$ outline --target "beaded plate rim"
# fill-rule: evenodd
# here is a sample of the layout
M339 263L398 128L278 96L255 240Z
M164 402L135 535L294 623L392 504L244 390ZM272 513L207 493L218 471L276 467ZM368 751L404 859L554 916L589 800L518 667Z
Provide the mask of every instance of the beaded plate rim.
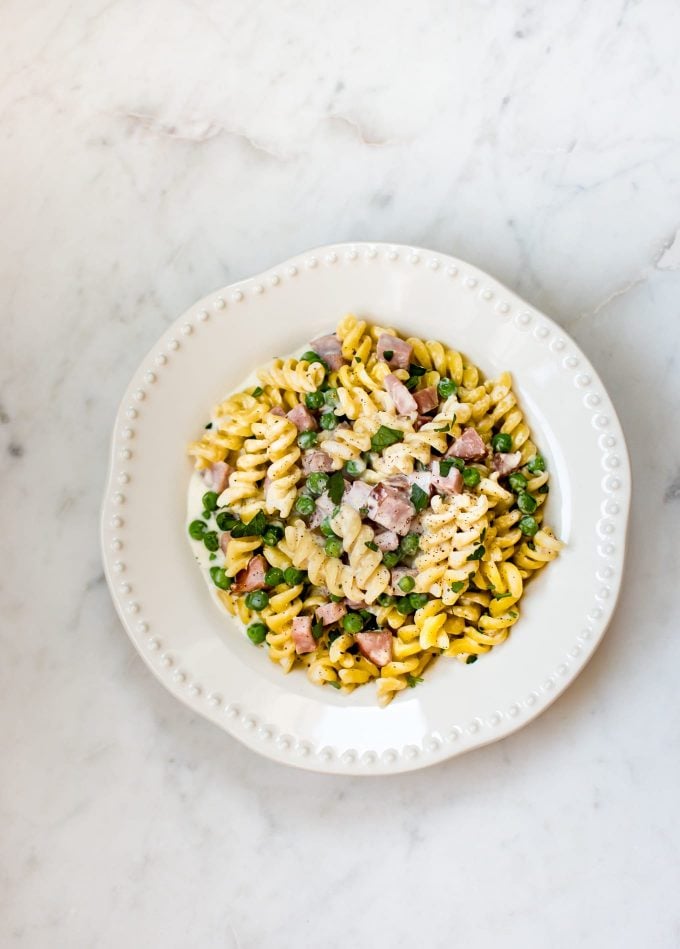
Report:
M101 512L101 539L104 568L112 599L125 630L152 673L176 698L257 752L278 761L309 770L360 775L400 773L426 767L510 735L541 714L581 672L597 648L614 613L622 579L631 491L630 461L622 427L602 381L580 348L563 328L480 269L449 255L413 246L375 242L350 242L319 247L297 255L262 273L216 290L193 305L169 327L138 367L121 402L114 425L107 483ZM428 268L434 279L455 280L501 317L511 320L518 332L533 332L571 376L599 434L602 469L600 519L595 526L599 539L596 590L586 611L583 625L560 664L539 685L504 709L462 724L452 724L447 732L425 735L421 744L360 753L354 748L316 747L304 736L281 733L273 723L261 722L251 711L217 693L207 692L188 670L176 650L164 646L163 631L150 628L139 603L132 594L136 587L124 561L125 522L121 512L135 462L131 444L135 434L135 421L161 373L170 371L179 350L214 315L236 306L249 296L257 297L320 267L334 267L343 257L346 262L387 260L396 266ZM610 535L616 532L620 540L617 548L611 544Z

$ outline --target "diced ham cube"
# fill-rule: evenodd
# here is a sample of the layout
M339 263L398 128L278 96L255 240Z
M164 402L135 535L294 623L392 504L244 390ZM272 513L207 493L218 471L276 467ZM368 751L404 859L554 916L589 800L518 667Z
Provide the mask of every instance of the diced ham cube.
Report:
M408 533L411 522L415 513L414 509L408 497L398 489L387 484L378 484L371 492L368 501L368 514L371 519L381 526L402 536Z
M343 501L358 511L367 506L373 489L368 483L358 480L352 483L351 488L344 494Z
M381 668L388 664L392 659L392 635L390 631L378 631L374 632L360 632L354 635L361 653L378 667Z
M432 417L428 415L418 415L413 423L415 431L419 431L425 424L432 421Z
M231 592L239 594L261 589L265 586L265 576L267 569L267 563L265 559L262 555L256 555L249 561L248 566L237 574L231 588Z
M460 437L456 439L449 449L446 454L449 456L459 457L467 461L480 461L485 459L487 454L487 450L486 446L477 432L471 428L467 428L462 433Z
M342 355L342 351L341 342L335 334L330 334L311 341L310 348L329 366L331 370L338 370L346 361Z
M335 505L326 492L316 499L316 506L308 522L310 528L315 528L321 525L321 524L326 517L330 517L335 509Z
M439 402L439 398L436 386L431 386L413 393L413 397L417 405L418 411L421 415L430 412L438 406Z
M292 636L295 646L296 653L299 655L313 652L316 648L316 642L312 634L312 616L297 616L293 619L292 630Z
M395 410L397 414L404 415L416 412L418 407L414 398L404 384L394 374L388 374L384 380L384 385L394 405Z
M358 611L359 610L363 610L367 608L367 604L363 601L352 601L346 598L345 598L344 602L347 607L352 610Z
M235 469L224 461L220 461L212 464L202 472L203 478L209 488L218 494L220 494L227 488L229 476Z
M286 413L281 406L276 405L270 409L270 414L280 417L286 417Z
M379 359L388 363L391 368L398 368L409 369L412 352L412 347L400 339L389 334L381 334L377 343L377 354ZM386 354L390 354L389 359Z
M222 551L226 554L228 544L231 539L231 534L229 531L225 531L220 537L220 547Z
M501 477L509 475L520 467L521 461L521 452L517 451L513 453L495 453L493 457L493 467Z
M460 471L452 465L446 475L442 474L439 460L432 463L432 483L434 490L440 493L448 495L459 494L463 492L463 479Z
M331 602L333 601L321 605L316 608L315 613L318 620L325 626L329 625L338 621L346 614L347 610L344 602Z
M391 570L391 587L390 591L393 595L402 596L404 595L404 591L398 585L400 580L407 576L411 577L415 580L417 576L417 572L414 568L410 568L405 566L397 566Z
M302 465L304 473L317 472L332 472L334 468L332 457L323 451L317 450L312 450L304 453L302 457Z
M382 530L375 532L374 541L378 549L384 552L397 550L399 543L399 537L394 531L386 530Z
M431 495L433 490L432 477L432 472L428 470L426 471L417 471L413 472L407 476L408 481L410 485L416 484L419 487L429 495Z
M300 404L288 412L286 417L293 423L300 432L315 430L317 429L317 422L315 418L305 406Z

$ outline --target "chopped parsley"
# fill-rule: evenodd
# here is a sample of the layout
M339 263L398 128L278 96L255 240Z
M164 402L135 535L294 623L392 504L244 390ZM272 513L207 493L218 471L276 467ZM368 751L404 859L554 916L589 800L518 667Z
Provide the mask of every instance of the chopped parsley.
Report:
M435 429L436 432L450 432L451 427L451 423L447 423L447 424L441 427Z
M419 377L425 374L426 370L425 368L416 364L409 364L409 375L413 377L414 376Z
M205 429L212 429L213 425L213 424L211 421L204 426Z
M258 397L262 395L264 391L262 387L258 386L252 392L253 397Z
M389 362L389 361L393 359L394 354L394 350L384 350L383 355L384 359Z
M486 526L482 531L480 535L480 542L483 542L486 536L487 530Z
M381 425L375 434L371 437L371 448L376 451L381 451L385 448L402 441L404 437L404 433L400 430L393 429L383 425Z
M354 358L356 363L361 363L362 361L360 356L355 356Z
M446 478L449 474L451 469L454 465L454 459L450 458L441 458L439 461L439 473L441 477Z
M508 615L513 618L517 618L518 615L517 611L512 610L510 611L509 611Z
M466 664L472 664L476 662L478 658L479 657L475 654L471 654L473 655L468 655L466 659Z
M450 584L450 588L453 593L459 593L463 589L465 585L465 581L456 581Z
M263 511L259 511L248 523L238 522L231 530L231 534L233 538L238 538L256 536L261 536L265 531L267 526L265 516Z
M486 551L484 546L480 544L466 559L468 561L474 561L481 560L484 555Z
M510 592L494 592L493 594L493 598L498 600L509 597L512 595Z
M317 622L312 625L312 635L315 640L319 640L323 634L324 629L322 624Z
M409 673L406 676L407 687L411 688L415 688L415 686L424 681L422 677L415 676Z
M377 552L378 550L378 546L372 541L367 541L369 542L365 542L365 546L371 550Z
M364 518L368 515L368 507L364 505L359 510L360 515L363 519Z
M341 683L337 681L328 681L327 684L338 690L341 688Z
M549 486L547 483L542 485L537 489L538 493L545 494L549 493Z
M342 471L336 471L330 476L328 486L328 493L332 501L335 505L339 505L341 501L344 491L344 481Z
M423 510L429 504L429 494L426 492L416 484L413 484L410 495L410 499L417 513Z

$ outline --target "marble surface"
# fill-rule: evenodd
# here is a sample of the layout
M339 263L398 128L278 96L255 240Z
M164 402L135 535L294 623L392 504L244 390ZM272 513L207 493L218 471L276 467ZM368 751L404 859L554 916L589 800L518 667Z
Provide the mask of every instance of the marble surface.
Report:
M677 947L680 943L678 599L680 504L680 236L680 68L676 54L680 12L675 2L457 2L313 4L206 0L5 0L0 10L0 217L4 227L0 264L0 471L2 494L0 720L2 737L0 943L3 947L392 947ZM161 331L190 303L210 290L319 243L348 239L395 240L455 254L494 274L563 324L592 359L614 399L629 441L636 485L623 596L608 635L587 670L544 716L513 737L428 771L387 779L323 777L283 768L259 758L177 703L146 671L115 617L99 563L98 518L113 414L131 372Z

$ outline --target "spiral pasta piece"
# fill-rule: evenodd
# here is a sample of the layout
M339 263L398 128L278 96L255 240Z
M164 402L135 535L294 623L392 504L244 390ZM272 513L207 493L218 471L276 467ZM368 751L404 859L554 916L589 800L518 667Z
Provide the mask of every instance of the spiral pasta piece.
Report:
M275 359L268 369L258 370L258 377L265 386L272 386L282 389L287 389L297 393L305 393L317 390L324 379L324 367L319 363L309 363L303 360L299 361L293 358L287 359Z

